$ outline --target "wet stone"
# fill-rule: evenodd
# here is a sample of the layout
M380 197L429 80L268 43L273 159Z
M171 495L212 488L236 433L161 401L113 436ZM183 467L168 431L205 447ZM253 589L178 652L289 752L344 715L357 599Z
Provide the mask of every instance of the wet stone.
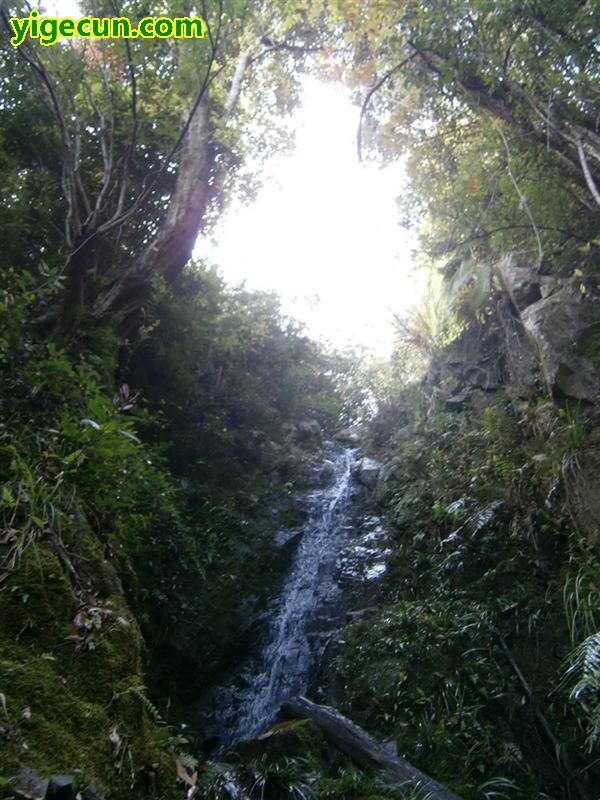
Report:
M9 779L9 785L15 797L19 800L43 800L46 796L49 784L48 780L41 777L35 769L25 768L16 776Z

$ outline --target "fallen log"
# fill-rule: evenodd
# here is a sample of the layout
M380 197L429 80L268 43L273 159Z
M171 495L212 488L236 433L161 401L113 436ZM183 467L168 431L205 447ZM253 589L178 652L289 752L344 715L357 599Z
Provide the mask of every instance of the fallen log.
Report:
M425 791L428 800L462 800L459 797L431 778L423 773L401 757L392 755L375 742L364 730L332 708L314 703L303 697L298 697L282 703L282 710L289 715L310 719L331 743L351 757L359 765L385 771L400 784L399 789L407 795L417 790Z

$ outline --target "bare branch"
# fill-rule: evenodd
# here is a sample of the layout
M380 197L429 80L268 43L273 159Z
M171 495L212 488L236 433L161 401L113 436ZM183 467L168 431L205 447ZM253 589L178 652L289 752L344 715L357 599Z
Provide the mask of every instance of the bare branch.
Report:
M157 171L146 177L141 191L129 208L121 212L118 208L111 218L91 232L68 256L68 262L99 235L106 233L124 224L142 205L148 198L159 180L171 162L174 156L186 137L198 109L210 85L222 70L223 66L211 75L219 44L222 20L222 0L219 4L221 11L218 28L215 37L210 39L215 43L210 52L209 62L201 85L186 121L178 137L166 155Z
M107 143L105 116L95 101L87 81L83 81L88 99L98 118L100 126L99 133L104 168L101 188L97 196L93 211L86 221L85 227L93 227L97 222L102 211L103 204L111 184L114 162L114 112L112 104L112 97L107 75L106 64L103 64L101 71L104 89L108 100L110 113L109 130L109 139Z
M78 227L77 196L73 173L71 167L71 141L66 121L56 89L50 75L38 58L29 54L27 47L22 46L17 49L18 54L31 68L47 91L53 115L57 123L63 154L61 176L61 184L67 205L64 234L68 245L72 247L73 241L72 229ZM10 20L5 8L0 11L6 30L10 32Z
M272 53L284 51L299 54L306 54L318 52L322 52L324 48L320 45L316 46L310 46L296 45L285 42L273 43L272 45L268 46L260 53L250 58L249 66L257 63Z

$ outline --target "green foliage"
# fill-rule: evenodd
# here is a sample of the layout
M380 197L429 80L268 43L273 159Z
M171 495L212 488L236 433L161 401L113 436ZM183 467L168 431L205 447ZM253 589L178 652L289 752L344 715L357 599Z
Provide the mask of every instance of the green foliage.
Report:
M60 273L65 291L38 304L37 313L62 341L81 336L107 315L131 332L150 297L152 281L158 276L171 283L189 261L198 232L210 228L232 193L249 200L256 192L260 164L270 155L290 145L289 133L280 120L297 104L298 74L307 47L316 46L324 31L308 24L309 3L291 11L288 2L266 5L229 0L217 3L145 2L126 0L117 11L136 22L145 16L197 15L205 19L207 35L202 41L181 39L105 40L88 47L60 42L48 49L29 37L18 49L11 46L9 35L0 39L0 80L4 108L0 124L0 219L5 236L0 268L34 272L41 260ZM91 17L113 16L116 10L108 0L91 0L84 5ZM10 14L27 16L27 5L13 3L1 25L8 27ZM275 49L264 42L270 37L286 44ZM241 91L246 102L237 103Z
M560 0L541 5L502 2L386 3L333 0L326 7L336 40L335 54L356 87L379 85L363 110L363 149L389 158L404 153L412 186L402 193L406 221L420 225L422 247L436 269L426 303L409 321L397 320L398 346L391 366L366 370L356 356L323 354L268 294L226 289L216 271L197 266L175 283L199 228L211 226L232 191L251 198L257 181L243 163L250 153L252 166L290 142L273 117L296 104L298 58L324 45L323 4L226 2L201 5L212 33L205 42L104 42L102 49L56 46L51 54L29 42L24 50L0 42L0 224L4 235L0 261L0 650L3 768L8 774L32 763L45 773L81 769L117 797L156 794L142 783L143 764L161 763L165 777L158 796L170 797L174 789L171 749L186 745L161 708L167 697L179 716L243 648L247 625L244 596L258 609L278 576L270 540L281 519L269 513L273 501L301 482L311 454L301 426L331 432L336 425L374 416L370 437L391 462L382 496L393 538L385 602L375 618L351 628L339 660L347 707L432 774L473 797L574 795L577 781L594 786L598 768L590 753L599 738L598 560L576 529L582 476L590 450L585 410L566 406L558 415L547 400L522 409L501 395L472 394L465 414L445 412L436 392L406 386L473 320L485 321L494 284L491 265L510 250L547 272L581 275L583 289L598 271L597 207L589 187L598 182L596 5ZM371 775L314 754L255 764L248 789L253 797L382 798L396 791ZM124 1L123 14L183 13L181 3ZM227 772L208 766L198 783L209 797L223 794ZM246 104L229 104L238 64L253 66L245 78ZM194 100L199 99L195 136L179 138ZM596 359L599 339L595 326L581 344L581 354ZM110 2L85 3L93 15L111 14ZM559 666L571 649L564 680Z
M346 634L339 662L346 711L382 739L391 739L409 760L465 797L502 796L524 798L561 792L561 786L579 779L593 785L596 765L583 751L596 722L591 639L570 661L569 687L578 682L583 692L578 707L566 692L562 664L572 647L596 632L598 567L592 548L585 546L574 524L580 467L565 469L565 463L583 464L591 447L587 418L581 409L559 410L545 399L529 406L502 395L471 391L463 411L449 413L427 398L432 380L400 392L374 419L370 437L387 463L386 480L380 496L392 534L392 556L388 565L385 602L375 617L355 623ZM541 709L547 729L536 723L534 708ZM432 365L433 375L444 359L444 352ZM549 748L547 728L556 739Z
M463 325L457 313L457 300L460 292L444 282L440 275L432 272L428 284L428 289L425 297L420 304L409 313L406 318L395 317L395 345L392 363L395 373L405 385L422 376L434 357L448 344L460 334Z
M13 266L0 271L0 361L5 362L11 353L16 352L25 345L24 329L23 325L25 317L32 309L42 292L46 295L56 293L60 287L60 279L49 271L42 262L37 276L26 270L18 272Z
M579 542L573 541L570 547L570 555L568 568L563 589L563 599L566 615L566 620L570 633L571 642L573 646L581 640L594 634L598 628L596 621L600 604L600 595L598 590L597 581L600 574L600 564L595 554Z
M383 800L390 797L397 797L398 787L392 783L387 781L385 776L377 775L365 770L359 769L348 760L344 760L331 774L323 777L316 783L314 797L320 800L357 800L362 797L366 800Z
M295 322L283 316L275 295L227 289L216 271L198 266L181 278L172 293L161 298L150 310L145 330L128 355L125 366L128 381L143 389L146 401L153 414L151 435L168 443L171 464L189 483L210 484L216 488L244 482L256 484L256 472L263 474L278 468L278 448L286 442L287 426L308 419L316 419L324 428L331 428L339 417L341 401L334 377L341 372L334 358L324 355Z
M418 228L421 249L448 280L447 288L464 320L484 314L494 264L512 252L521 263L542 267L544 273L589 277L598 275L597 202L585 173L585 161L596 186L600 179L596 118L600 74L597 51L591 32L598 23L598 5L564 0L536 3L516 3L511 0L420 4L413 0L391 3L333 0L327 6L347 46L344 64L346 77L364 103L360 117L359 147L364 157L392 160L404 157L408 175L400 200L403 223ZM581 348L592 357L597 353L596 332L592 329ZM422 311L407 328L419 332L432 328ZM415 357L400 341L399 358ZM429 345L431 335L420 339Z
M286 757L281 760L272 761L264 757L252 765L254 776L254 784L251 791L251 797L262 800L271 796L289 797L298 800L311 800L315 795L309 783L310 777L310 763L307 759Z
M141 795L144 781L135 776L145 763L162 763L165 782L173 781L172 750L188 747L178 730L165 722L164 703L178 720L186 717L188 696L196 700L243 645L247 618L241 601L252 594L258 607L279 575L272 542L282 518L271 513L272 503L303 478L313 444L303 441L298 427L308 421L327 431L338 423L340 367L281 314L274 296L227 290L214 271L197 268L172 292L159 284L140 333L114 353L116 339L109 325L94 328L89 350L75 353L38 335L33 316L60 285L47 275L7 273L0 373L0 517L4 531L0 546L0 615L6 623L0 636L1 685L12 715L31 705L36 722L27 734L28 752L17 721L2 768L13 774L23 764L65 773L77 766L118 795L124 781ZM76 730L82 718L89 719L79 751ZM142 675L140 629L149 678ZM170 797L174 782L160 790ZM34 691L35 676L44 679Z

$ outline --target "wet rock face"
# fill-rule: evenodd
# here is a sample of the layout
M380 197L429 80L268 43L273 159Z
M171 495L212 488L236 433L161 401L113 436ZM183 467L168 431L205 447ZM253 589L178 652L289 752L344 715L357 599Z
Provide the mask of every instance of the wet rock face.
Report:
M356 533L341 552L338 562L339 579L342 583L353 584L360 587L358 592L348 592L349 595L356 594L355 601L372 600L371 594L375 591L372 582L375 582L385 574L387 567L387 562L392 553L388 545L388 532L384 527L379 516L371 514L359 518L356 523ZM347 612L362 614L369 609L363 607L355 612Z
M525 328L539 348L544 376L549 387L558 389L567 397L592 402L598 399L600 391L600 297L584 296L576 285L570 285L563 288L554 294L535 303L524 310L521 315Z
M353 522L351 467L355 459L355 451L330 444L325 447L324 464L312 474L315 486L320 486L323 468L330 477L325 486L314 489L303 496L302 502L305 507L305 521L299 530L281 533L278 541L281 551L291 556L291 564L281 589L270 601L260 637L249 651L241 655L240 661L232 670L233 674L202 703L199 712L199 724L215 750L254 736L276 719L282 699L305 692L312 664L319 662L338 621L336 612L340 591L336 578L337 555L351 535ZM204 749L210 747L205 740Z
M76 779L74 774L62 774L52 775L49 779L42 776L33 768L23 768L19 774L9 779L8 784L15 800L71 800L75 797L76 789ZM90 796L84 792L83 796Z
M48 797L54 800L70 800L75 794L75 775L52 775L49 788Z

